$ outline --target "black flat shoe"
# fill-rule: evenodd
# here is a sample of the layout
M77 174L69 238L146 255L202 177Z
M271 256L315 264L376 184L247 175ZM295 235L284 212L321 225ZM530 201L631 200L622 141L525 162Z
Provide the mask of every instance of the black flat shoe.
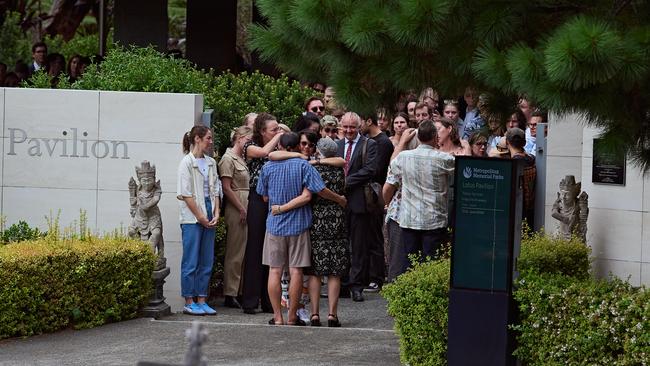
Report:
M310 318L310 325L313 326L320 327L321 325L319 314L312 314Z
M238 300L234 297L230 296L226 296L225 298L224 305L225 307L232 308L241 309L242 307Z
M306 323L300 319L299 318L294 321L296 322L291 323L287 322L287 325L292 326L306 326Z
M357 290L353 290L355 291L352 291L352 300L355 302L363 302L364 300L363 294L362 291Z
M341 324L337 316L333 314L328 314L328 327L341 327ZM329 319L329 318L333 318L331 319Z
M277 323L274 318L271 318L268 322L269 325L279 326L284 324L282 323Z

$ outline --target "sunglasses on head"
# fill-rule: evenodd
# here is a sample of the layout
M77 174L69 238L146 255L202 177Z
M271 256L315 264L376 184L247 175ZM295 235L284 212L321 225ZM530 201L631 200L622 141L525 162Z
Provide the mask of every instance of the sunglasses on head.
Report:
M458 105L458 101L456 100L446 99L445 101L444 99L444 104L447 105Z
M315 147L315 144L310 142L302 141L300 142L301 146L306 147L307 147L307 146L311 148Z
M325 127L324 130L325 133L329 133L331 132L335 133L338 132L338 128Z
M312 107L311 110L313 112L324 111L324 106L314 106L316 107Z

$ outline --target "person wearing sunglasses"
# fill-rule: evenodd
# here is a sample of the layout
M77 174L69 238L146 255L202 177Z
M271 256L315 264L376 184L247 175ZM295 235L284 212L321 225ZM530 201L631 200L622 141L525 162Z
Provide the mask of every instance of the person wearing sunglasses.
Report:
M322 118L325 114L325 105L323 99L319 97L315 96L308 99L305 104L305 112L311 112L315 114L320 118Z
M327 115L322 118L321 123L321 137L328 137L335 141L339 139L338 134L338 125L339 121L335 116Z
M475 132L469 137L469 142L471 149L471 155L475 157L487 157L487 136L479 132Z

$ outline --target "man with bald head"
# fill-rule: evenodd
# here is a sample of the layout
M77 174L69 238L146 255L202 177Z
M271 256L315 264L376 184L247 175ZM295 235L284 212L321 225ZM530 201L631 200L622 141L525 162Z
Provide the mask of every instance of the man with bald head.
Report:
M373 180L377 171L376 162L377 146L375 141L360 135L361 119L355 112L348 112L341 117L341 127L345 137L338 141L338 153L346 162L344 170L346 178L345 177L346 196L348 203L346 210L346 215L350 239L351 259L351 265L348 285L352 293L353 301L363 301L363 289L368 286L370 281L369 274L369 248L374 246L367 234L369 227L375 223L374 213L367 211L364 190L364 186Z

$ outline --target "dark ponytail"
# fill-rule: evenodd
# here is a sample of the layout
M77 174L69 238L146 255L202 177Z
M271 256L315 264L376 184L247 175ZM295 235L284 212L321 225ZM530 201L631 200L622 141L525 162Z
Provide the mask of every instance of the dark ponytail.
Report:
M209 128L205 126L201 125L195 125L190 131L186 132L183 136L182 142L182 146L184 154L188 154L194 141L195 137L203 138L209 130Z

